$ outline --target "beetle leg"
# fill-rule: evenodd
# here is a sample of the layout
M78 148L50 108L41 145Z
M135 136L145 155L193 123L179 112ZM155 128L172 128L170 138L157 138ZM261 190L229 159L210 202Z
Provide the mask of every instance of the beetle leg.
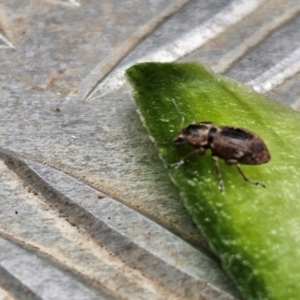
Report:
M212 159L215 165L218 178L219 182L219 188L221 192L224 190L224 184L220 171L218 163L218 159L217 156L211 156Z
M185 156L179 161L176 163L171 164L168 166L176 169L180 167L182 165L183 165L186 159L195 154L198 154L203 155L205 153L205 149L203 148L198 148L189 153Z
M243 172L239 165L237 163L236 166L238 170L244 179L246 181L254 185L259 185L263 187L265 187L265 185L259 182L253 181L246 177L246 176Z

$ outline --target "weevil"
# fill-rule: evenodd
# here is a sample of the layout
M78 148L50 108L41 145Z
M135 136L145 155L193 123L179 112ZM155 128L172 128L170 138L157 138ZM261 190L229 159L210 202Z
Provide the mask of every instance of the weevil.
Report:
M219 188L222 192L224 189L224 185L218 163L218 158L222 159L229 165L236 165L237 168L244 180L254 185L266 186L262 183L251 180L246 176L238 164L257 165L267 163L271 158L268 148L262 139L256 134L247 129L228 126L221 126L217 127L213 122L207 121L197 123L192 124L180 130L180 131L174 139L173 142L175 146L180 146L185 144L190 146L195 149L189 153L178 162L170 166L177 167L182 165L187 158L194 154L203 155L207 149L211 149L211 157L215 165L216 170L219 182Z

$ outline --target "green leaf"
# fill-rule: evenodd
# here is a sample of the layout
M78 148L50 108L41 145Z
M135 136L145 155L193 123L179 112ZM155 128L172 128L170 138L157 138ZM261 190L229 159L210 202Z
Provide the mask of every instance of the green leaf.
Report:
M252 89L234 81L213 73L198 63L143 63L134 66L127 70L126 75L134 89L133 96L139 108L143 122L156 145L160 156L169 171L170 177L178 188L187 208L213 250L220 258L223 266L247 299L299 299L300 291L300 162L298 153L300 148L300 115L291 109L256 93ZM271 154L271 161L266 164L241 166L247 177L265 184L266 188L255 186L245 182L234 166L227 165L222 161L218 161L225 186L225 191L221 193L218 188L218 181L214 165L210 157L210 150L203 156L193 155L179 168L169 168L170 164L177 162L185 155L191 151L190 147L175 148L171 142L181 128L193 123L193 121L212 121L217 125L231 125L248 129L256 133L265 141Z

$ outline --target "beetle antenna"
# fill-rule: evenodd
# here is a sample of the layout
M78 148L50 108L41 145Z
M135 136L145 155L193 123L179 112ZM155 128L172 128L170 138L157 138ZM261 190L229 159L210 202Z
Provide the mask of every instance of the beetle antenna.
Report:
M183 128L183 126L185 119L177 104L178 103L176 103L174 98L172 98L171 101L175 107L179 115L181 115L181 123L180 128Z
M246 177L246 176L243 172L239 165L237 163L236 166L239 172L242 176L244 180L254 185L259 185L265 188L265 185L259 182L253 181Z

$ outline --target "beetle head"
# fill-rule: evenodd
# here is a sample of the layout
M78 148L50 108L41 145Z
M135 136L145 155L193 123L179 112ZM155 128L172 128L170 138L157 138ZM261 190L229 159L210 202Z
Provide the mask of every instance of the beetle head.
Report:
M207 144L209 132L210 129L216 126L211 122L199 122L201 123L192 124L187 127L182 129L174 139L173 142L175 146L180 146L185 144L189 144L191 146L201 146Z
M182 131L184 130L181 130L178 135L174 138L173 143L176 146L180 146L186 144L187 140L186 142L186 136Z

